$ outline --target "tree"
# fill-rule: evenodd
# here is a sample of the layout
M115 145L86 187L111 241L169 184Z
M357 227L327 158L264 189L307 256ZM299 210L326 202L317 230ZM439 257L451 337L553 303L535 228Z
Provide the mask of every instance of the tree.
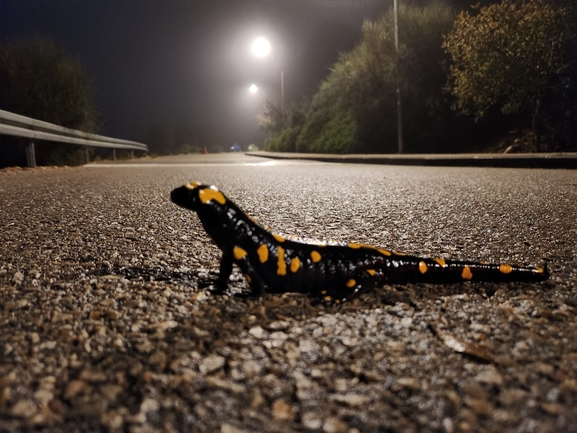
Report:
M567 67L565 59L566 51L573 34L571 27L571 14L568 8L560 6L555 7L545 0L505 0L501 3L478 9L475 15L464 11L459 15L451 32L444 39L443 47L451 58L448 83L448 89L455 98L454 108L461 113L474 115L478 119L484 118L492 109L500 109L503 114L519 114L531 119L531 127L536 149L540 151L540 119L544 99L568 86L567 79L563 74Z
M499 3L499 0L449 0L448 3L453 7L460 11L460 10L464 10L468 9L472 7L480 6L480 7L489 5L490 4Z
M321 83L319 90L313 98L306 122L297 140L297 150L305 151L344 152L354 151L371 152L395 152L397 131L396 112L396 53L394 41L394 23L392 11L388 11L375 21L368 21L363 25L362 40L353 50L341 54L338 61L332 68L329 77ZM399 73L402 88L406 147L410 152L437 150L447 143L443 136L452 126L450 108L444 99L443 90L446 80L442 65L446 55L441 48L442 35L451 30L455 16L453 9L440 2L433 2L424 7L404 6L399 7ZM331 149L331 142L336 145Z
M263 111L257 118L260 127L263 132L274 134L281 134L283 127L283 115L281 106L268 99L267 99L264 106Z
M78 60L46 38L34 37L29 39L11 42L0 46L0 108L20 114L66 127L89 132L96 132L96 111L89 77ZM37 146L37 157L40 163L50 162L52 155L62 157L63 153L83 153L83 149L76 146L59 144L47 146Z
M282 108L268 100L267 100L262 114L258 118L262 130L271 134L267 139L265 143L266 150L272 151L295 152L297 139L306 120L307 113L310 105L310 99L304 96L298 104L293 104L286 110L283 128Z
M96 128L96 111L89 77L78 60L46 38L34 37L33 38L9 43L0 47L0 85L3 89L0 102L5 109L24 115L67 127L93 133Z

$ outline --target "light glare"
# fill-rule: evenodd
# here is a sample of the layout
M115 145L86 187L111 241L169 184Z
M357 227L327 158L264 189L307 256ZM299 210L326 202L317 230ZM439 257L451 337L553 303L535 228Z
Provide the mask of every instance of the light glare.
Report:
M258 91L258 87L254 84L252 84L249 89L250 93L254 94L255 93Z
M256 56L261 57L267 56L270 52L271 50L271 46L268 40L267 39L263 37L259 37L253 42L252 47L252 51Z

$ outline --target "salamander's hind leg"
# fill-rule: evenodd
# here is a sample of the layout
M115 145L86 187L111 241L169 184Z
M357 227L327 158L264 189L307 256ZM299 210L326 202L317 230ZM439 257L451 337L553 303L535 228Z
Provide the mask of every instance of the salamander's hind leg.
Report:
M338 305L351 299L357 296L361 293L374 289L376 281L375 273L365 269L360 269L355 272L351 278L344 279L342 283L330 290L325 290L321 292L322 301L326 304L333 305Z

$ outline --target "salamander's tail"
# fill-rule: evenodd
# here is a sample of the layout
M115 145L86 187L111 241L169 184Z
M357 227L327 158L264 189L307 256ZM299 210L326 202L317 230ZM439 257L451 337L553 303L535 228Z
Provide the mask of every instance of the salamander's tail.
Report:
M549 272L546 264L542 267L521 266L505 264L490 264L462 261L457 261L411 257L405 257L401 259L403 266L388 267L388 281L406 281L440 283L450 283L467 281L507 282L511 281L530 282L540 282L549 279Z

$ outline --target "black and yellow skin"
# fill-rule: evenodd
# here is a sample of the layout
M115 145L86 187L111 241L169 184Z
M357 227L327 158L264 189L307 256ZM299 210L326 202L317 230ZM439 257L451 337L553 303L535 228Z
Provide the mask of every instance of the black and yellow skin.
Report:
M264 229L246 214L215 187L194 182L172 190L171 199L177 205L197 212L206 231L223 253L217 285L220 289L226 288L234 264L238 265L248 282L254 295L268 293L302 292L334 304L343 302L360 292L392 283L452 283L466 281L486 281L501 282L514 281L537 282L546 280L549 275L546 268L525 267L503 264L499 265L416 257L359 244L335 244L309 243L288 239Z

